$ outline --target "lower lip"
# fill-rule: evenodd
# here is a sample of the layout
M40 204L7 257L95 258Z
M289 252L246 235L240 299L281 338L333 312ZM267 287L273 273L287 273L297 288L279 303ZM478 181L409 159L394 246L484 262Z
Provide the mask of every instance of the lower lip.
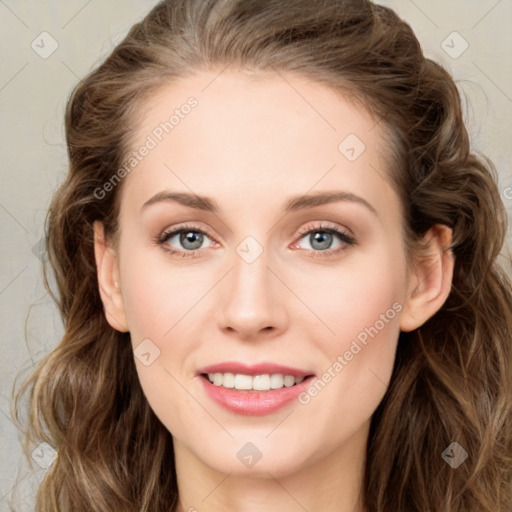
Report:
M245 415L263 415L270 414L282 408L297 398L300 393L304 391L310 384L312 376L306 378L300 383L290 387L285 387L278 389L266 391L242 391L226 388L212 384L207 378L201 376L205 390L209 397L214 401L228 410L235 413Z

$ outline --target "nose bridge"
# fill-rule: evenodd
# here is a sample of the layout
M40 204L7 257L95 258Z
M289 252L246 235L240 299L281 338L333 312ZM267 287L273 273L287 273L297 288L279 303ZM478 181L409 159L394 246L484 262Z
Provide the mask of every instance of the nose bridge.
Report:
M268 268L269 258L268 252L264 250L258 251L252 246L243 241L238 247L236 251L237 255L234 259L233 280L233 292L240 296L237 298L251 301L260 300L268 301L266 294L272 292L269 288L268 278L269 272Z
M268 330L279 331L285 328L287 318L284 305L284 299L279 292L278 288L280 284L268 267L271 265L272 255L253 236L247 236L236 248L232 261L233 267L221 292L218 309L219 328L236 331L243 337L252 337L262 330Z

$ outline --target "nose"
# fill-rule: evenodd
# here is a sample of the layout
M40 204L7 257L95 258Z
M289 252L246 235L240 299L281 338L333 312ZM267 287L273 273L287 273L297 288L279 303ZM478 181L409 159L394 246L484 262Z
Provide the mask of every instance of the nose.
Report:
M234 255L233 266L217 293L218 304L216 308L217 323L220 329L226 333L247 341L254 341L258 339L276 337L287 329L289 320L286 307L287 299L286 289L282 282L277 278L275 269L269 269L267 253L265 251L254 261L249 263L237 254Z

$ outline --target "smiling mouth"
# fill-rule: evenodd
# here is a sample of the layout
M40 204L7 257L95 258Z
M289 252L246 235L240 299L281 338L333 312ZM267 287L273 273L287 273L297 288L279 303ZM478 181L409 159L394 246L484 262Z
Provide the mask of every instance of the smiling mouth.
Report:
M250 375L245 374L223 373L217 372L215 373L201 374L202 377L209 381L213 385L229 389L240 391L256 392L276 390L284 388L292 387L300 383L304 380L313 376L298 377L278 373L274 374Z

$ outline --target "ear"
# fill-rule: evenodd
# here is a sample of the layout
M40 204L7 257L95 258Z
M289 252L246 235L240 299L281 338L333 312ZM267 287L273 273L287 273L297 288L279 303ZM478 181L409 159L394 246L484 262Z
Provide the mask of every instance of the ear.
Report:
M409 285L408 294L405 302L400 321L400 330L405 331L411 331L421 326L441 308L450 293L455 259L450 247L452 239L452 230L445 225L437 224L426 233L424 238L427 245L427 253L421 256L414 266Z
M125 315L124 306L120 286L118 259L116 254L113 248L109 246L105 238L103 222L98 221L94 221L94 248L97 273L100 296L103 303L106 318L111 327L121 332L128 332L129 330Z

